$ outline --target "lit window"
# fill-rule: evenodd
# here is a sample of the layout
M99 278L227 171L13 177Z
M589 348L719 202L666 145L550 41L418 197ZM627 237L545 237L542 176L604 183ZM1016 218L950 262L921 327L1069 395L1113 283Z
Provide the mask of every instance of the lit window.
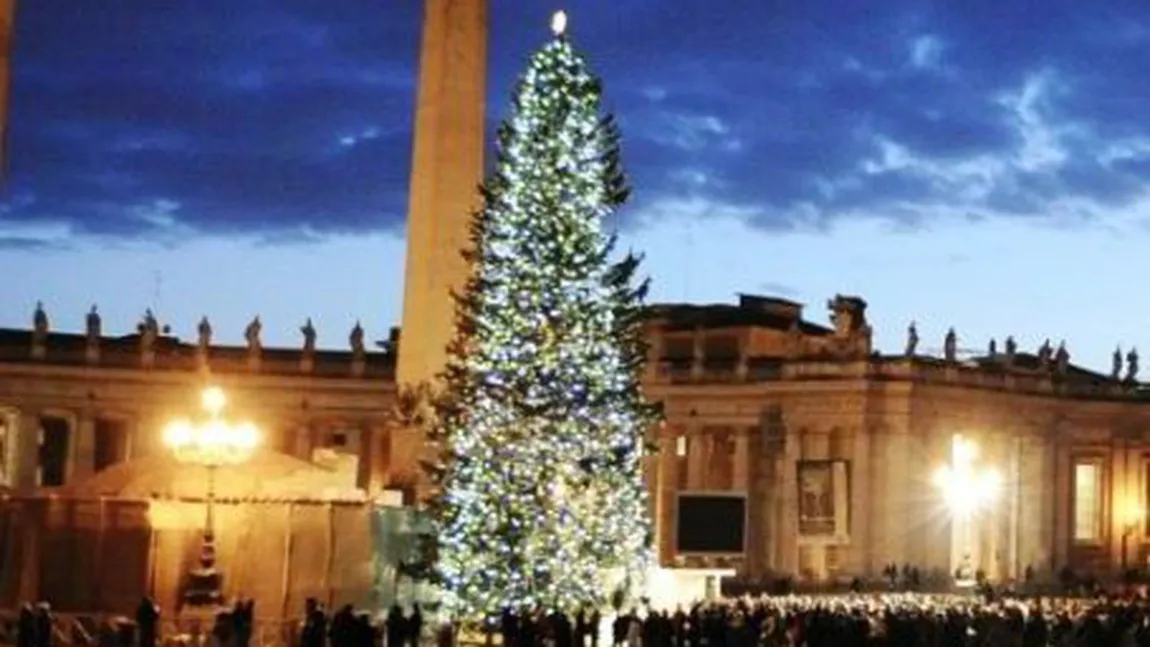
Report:
M679 457L686 457L688 453L688 438L684 435L679 435L676 440L676 455Z
M1074 468L1074 540L1078 542L1095 542L1102 539L1102 476L1100 466L1096 463L1077 463Z

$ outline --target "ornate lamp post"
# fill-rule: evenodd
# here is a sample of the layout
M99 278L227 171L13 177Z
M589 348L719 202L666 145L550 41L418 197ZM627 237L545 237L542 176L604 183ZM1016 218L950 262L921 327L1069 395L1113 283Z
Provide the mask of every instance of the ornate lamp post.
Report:
M250 458L260 442L260 431L251 423L232 424L221 415L228 401L225 394L219 387L207 387L202 394L202 406L205 414L198 424L185 419L174 420L164 429L163 439L179 462L204 467L207 472L206 514L199 565L190 572L184 596L184 604L191 606L207 606L220 604L222 600L221 586L222 576L216 567L216 554L213 525L213 512L215 493L215 477L217 469L222 466L239 464Z
M937 469L933 476L933 482L942 495L952 519L952 544L951 563L957 584L970 586L974 579L972 559L976 546L976 535L973 520L976 513L991 506L998 498L1002 485L1001 473L992 468L977 468L978 446L960 435L954 435L950 463Z

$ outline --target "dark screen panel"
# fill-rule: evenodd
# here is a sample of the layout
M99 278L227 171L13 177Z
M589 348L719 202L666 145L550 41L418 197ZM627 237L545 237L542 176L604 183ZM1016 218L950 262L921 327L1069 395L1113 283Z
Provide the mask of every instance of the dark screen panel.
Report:
M712 554L731 554L744 552L745 540L746 501L744 496L734 495L697 495L683 494L678 498L677 531L677 551L681 553Z

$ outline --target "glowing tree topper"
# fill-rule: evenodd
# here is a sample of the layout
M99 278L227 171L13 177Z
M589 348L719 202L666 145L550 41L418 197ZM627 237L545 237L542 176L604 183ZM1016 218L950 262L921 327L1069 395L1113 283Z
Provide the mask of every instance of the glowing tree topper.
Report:
M429 504L434 528L433 542L425 557L442 589L447 613L471 619L503 610L539 607L566 610L605 603L607 573L644 574L651 561L651 526L642 471L646 434L659 420L659 409L646 401L639 386L646 354L640 316L647 283L635 280L638 260L632 256L611 261L614 237L604 230L604 220L624 203L629 193L620 165L618 131L601 110L601 85L568 40L566 15L557 13L552 22L554 37L532 57L514 95L510 114L499 129L497 165L483 190L484 206L473 219L470 258L475 274L458 297L458 323L430 434L442 453L428 470L436 487Z

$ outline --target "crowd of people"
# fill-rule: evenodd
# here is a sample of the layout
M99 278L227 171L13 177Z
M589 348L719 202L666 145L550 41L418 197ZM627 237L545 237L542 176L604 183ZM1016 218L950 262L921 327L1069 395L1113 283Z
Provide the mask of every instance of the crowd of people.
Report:
M604 616L592 608L569 615L553 612L516 613L508 609L492 620L480 642L503 647L596 647L605 642L618 647L1150 647L1150 597L1134 595L1073 598L905 593L822 595L763 595L720 599L670 611L639 607ZM433 639L440 644L458 643L459 633L425 631L423 613L416 604L409 615L396 605L380 618L347 605L330 614L316 600L308 600L298 633L290 641L297 647L417 647ZM255 610L251 601L243 601L218 613L207 644L213 647L251 647ZM24 606L20 614L17 647L54 647L51 612L46 604ZM138 608L132 637L122 637L113 644L154 647L162 643L158 625L159 609L148 599Z
M614 647L1150 647L1150 601L1142 597L1099 597L1091 599L1047 598L1026 599L902 593L898 594L856 594L836 596L768 596L718 600L671 612L633 609L617 615L610 623L610 638ZM580 612L571 620L559 614L504 614L499 626L503 647L596 647L598 634L588 629L588 614Z
M396 604L391 607L382 622L375 622L369 612L356 610L352 605L345 605L329 616L323 606L315 599L308 599L305 604L305 612L302 629L299 634L299 647L419 647L424 627L423 615L419 605L415 603L410 614L405 614L403 608Z

